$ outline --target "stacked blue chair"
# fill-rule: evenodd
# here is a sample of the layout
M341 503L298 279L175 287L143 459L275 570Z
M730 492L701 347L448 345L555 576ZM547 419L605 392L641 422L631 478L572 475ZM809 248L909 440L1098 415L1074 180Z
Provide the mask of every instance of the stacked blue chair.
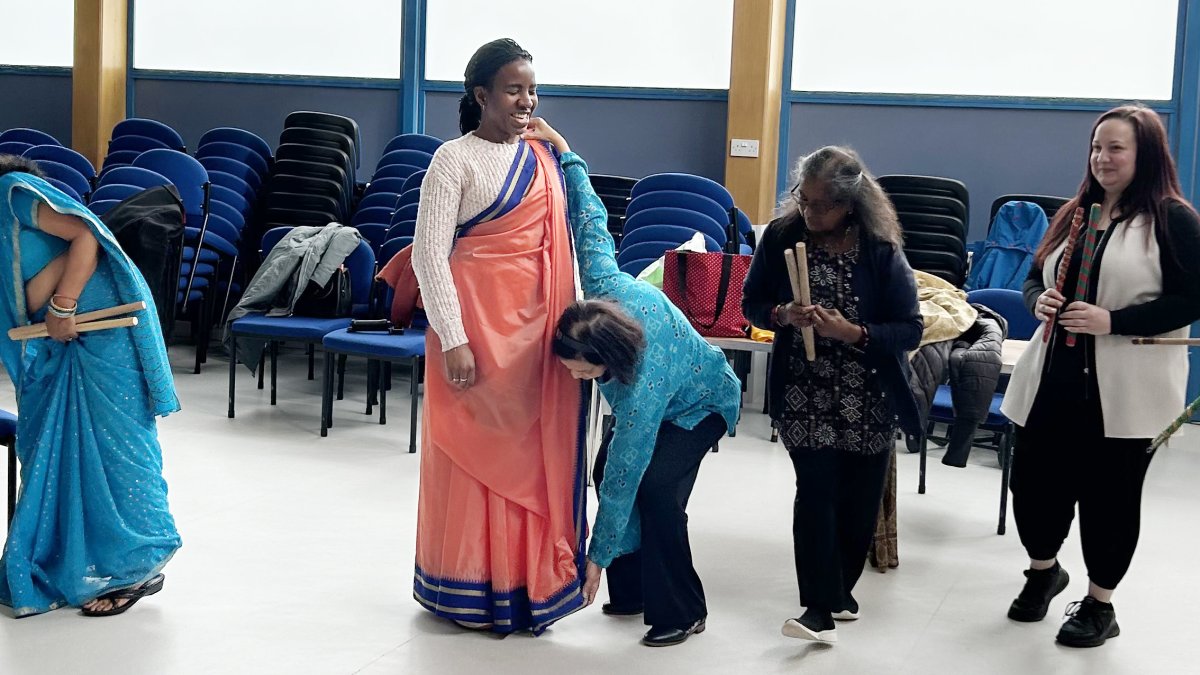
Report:
M156 120L141 118L129 118L117 123L112 131L107 152L100 171L101 179L106 172L116 167L133 165L135 159L143 152L158 149L167 149L185 152L186 148L182 138L179 133L169 126Z
M36 147L32 144L18 141L8 141L0 143L0 154L5 154L21 156L24 152L33 147Z
M56 161L45 159L34 160L40 170L49 178L66 185L71 188L70 194L80 201L85 202L92 189L91 180L70 166Z
M24 157L36 161L51 161L68 166L82 176L90 185L94 185L96 178L96 170L88 159L74 150L58 145L40 145L27 149L24 153Z
M165 149L154 149L138 154L133 167L158 173L170 181L179 192L185 211L185 243L178 291L176 299L178 312L186 315L190 308L193 312L192 327L197 346L194 372L198 373L207 356L207 348L214 322L213 314L217 295L221 289L221 279L231 280L237 269L240 234L230 221L211 213L211 186L207 171L197 160L180 151ZM224 281L226 306L231 281ZM101 181L106 184L118 170L114 170Z
M171 149L186 153L186 146L180 134L168 125L153 119L137 118L128 118L116 124L113 129L111 138L116 139L123 136L138 136L159 141Z
M699 176L681 173L661 173L645 177L637 182L631 190L629 208L638 198L657 192L666 192L670 195L656 197L660 202L656 205L691 210L698 209L696 200L690 199L674 202L671 197L679 197L678 193L686 193L706 198L719 206L725 217L716 221L725 231L730 221L730 214L735 206L732 196L724 186L712 180ZM739 243L748 245L741 251L745 253L753 252L748 243L754 234L748 218L739 209L736 213ZM625 229L629 229L629 219L633 215L627 208L626 215Z
M662 255L664 251L672 249L689 240L698 232L705 236L706 250L723 250L727 240L727 234L722 224L709 216L689 209L673 207L654 207L643 209L626 217L623 235L616 260L623 270L635 275ZM651 232L642 232L645 228Z
M422 134L411 133L396 136L389 141L384 150L384 154L399 150L416 150L432 156L445 141L435 137Z
M251 268L255 263L252 246L258 239L256 230L247 231L246 225L256 221L260 194L263 186L269 175L273 157L271 149L265 140L250 131L233 127L218 127L205 132L200 138L196 152L197 161L207 170L211 184L210 209L235 226L239 234L241 258L249 261ZM233 305L233 297L242 290L236 276L231 274L223 290L226 299L216 323L223 322L226 310ZM244 264L240 272L245 276L249 271Z
M29 146L44 145L63 145L59 140L49 134L36 129L26 128L12 128L0 133L0 143L13 142L29 144Z
M254 338L266 340L271 364L271 406L277 403L277 369L278 347L281 342L293 342L308 346L321 344L324 337L331 332L349 327L351 318L319 318L295 316L281 317L268 317L263 313L247 315L233 322L230 328L233 338ZM364 317L369 311L371 290L375 268L375 256L369 244L363 239L344 262L349 274L354 317ZM230 358L229 383L228 417L232 419L235 415L235 393L237 357ZM275 234L275 229L264 235L263 252L265 256L271 250L266 244L275 245L288 228L283 228L284 232Z
M378 252L383 243L392 236L388 233L397 220L396 212L409 205L413 207L412 213L400 219L415 219L415 207L419 199L419 186L437 148L442 142L434 137L418 134L402 134L390 140L379 162L350 222L371 241Z

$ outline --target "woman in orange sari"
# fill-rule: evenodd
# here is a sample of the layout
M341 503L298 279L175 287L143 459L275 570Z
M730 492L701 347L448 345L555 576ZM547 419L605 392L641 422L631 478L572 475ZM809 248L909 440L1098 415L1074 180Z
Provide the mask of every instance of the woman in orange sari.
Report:
M556 155L547 144L522 140L538 100L530 55L511 40L497 40L481 47L468 64L460 114L461 138L445 143L435 154L423 184L411 261L429 320L414 596L426 608L465 627L505 633L531 629L537 635L551 623L581 607L582 540L585 534L582 388L551 354L556 319L575 298L574 258L567 221L564 183Z

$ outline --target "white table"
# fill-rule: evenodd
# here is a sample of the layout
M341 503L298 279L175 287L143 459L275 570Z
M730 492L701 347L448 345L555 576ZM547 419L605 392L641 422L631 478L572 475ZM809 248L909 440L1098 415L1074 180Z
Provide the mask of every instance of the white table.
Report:
M1011 339L1007 339L1003 341L1001 357L1002 361L1001 374L1011 374L1017 362L1024 352L1030 341Z

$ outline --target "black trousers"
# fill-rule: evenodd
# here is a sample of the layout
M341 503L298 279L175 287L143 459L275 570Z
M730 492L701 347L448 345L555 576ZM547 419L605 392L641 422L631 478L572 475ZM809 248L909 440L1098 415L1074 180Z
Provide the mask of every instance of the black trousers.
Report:
M1102 437L1097 423L1076 424L1074 419L1071 424L1049 425L1017 429L1011 479L1014 515L1021 541L1031 559L1042 560L1055 559L1068 533L1078 504L1081 545L1090 580L1102 588L1114 590L1128 570L1139 537L1142 488L1153 455L1146 452L1151 439L1123 439Z
M841 610L863 571L879 511L892 453L888 451L867 455L826 448L797 448L788 450L796 473L793 531L796 570L802 604L805 608L834 612Z
M689 431L668 422L660 426L652 458L638 488L636 506L641 522L641 547L639 551L615 559L607 569L610 602L620 607L644 607L644 623L654 627L685 628L708 615L701 581L694 568L688 535L686 507L697 477L701 461L727 430L726 422L720 415L711 414ZM594 483L599 492L612 435L611 429L606 435L596 459L593 475Z

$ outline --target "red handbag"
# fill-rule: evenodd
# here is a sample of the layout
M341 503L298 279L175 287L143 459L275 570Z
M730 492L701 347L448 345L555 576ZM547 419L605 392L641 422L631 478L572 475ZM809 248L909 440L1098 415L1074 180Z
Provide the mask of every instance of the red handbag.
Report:
M753 256L715 252L700 253L670 250L666 252L664 261L663 292L680 309L700 335L707 337L747 337L750 325L741 308L744 282Z

